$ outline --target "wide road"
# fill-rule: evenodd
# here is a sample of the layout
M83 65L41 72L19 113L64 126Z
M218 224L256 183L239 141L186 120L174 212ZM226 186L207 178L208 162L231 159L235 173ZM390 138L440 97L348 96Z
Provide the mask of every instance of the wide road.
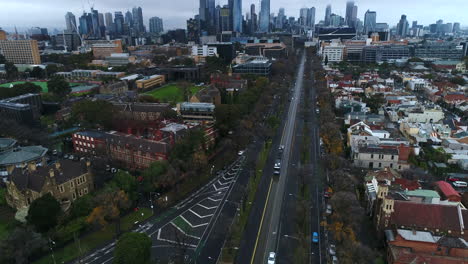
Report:
M284 150L281 162L281 169L279 179L271 178L267 195L267 199L260 222L260 227L257 235L253 253L250 263L266 263L269 252L277 252L279 243L280 231L280 216L285 193L286 178L288 177L289 160L292 153L292 148L294 133L296 125L296 118L298 107L300 100L304 74L304 67L306 59L305 52L303 52L297 74L296 82L293 91L290 105L288 111L287 120L282 134L281 143L284 147Z

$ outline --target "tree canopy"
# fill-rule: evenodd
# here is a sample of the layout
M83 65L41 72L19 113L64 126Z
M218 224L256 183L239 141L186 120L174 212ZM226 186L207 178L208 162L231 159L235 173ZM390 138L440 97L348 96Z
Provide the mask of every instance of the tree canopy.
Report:
M32 202L29 208L28 214L26 218L28 223L35 227L38 232L44 233L48 231L52 228L56 226L58 222L58 218L61 213L61 208L59 203L49 192L43 196L37 199Z
M20 84L18 84L14 85L13 88L5 87L0 87L0 99L8 98L17 96L29 93L40 93L41 91L41 87L32 83L28 82Z
M150 238L146 234L133 232L129 232L121 236L116 245L113 262L115 264L131 264L135 263L144 264L149 264L151 260L151 248L152 242Z
M126 192L128 196L128 197L131 201L135 201L137 198L137 183L136 178L127 172L122 170L119 170L112 181L113 185L114 184L120 189Z
M82 123L83 127L94 127L95 125L99 125L107 128L111 127L115 112L114 106L110 103L106 101L100 100L94 101L88 100L84 100L74 104L72 108L72 118Z
M68 82L62 77L58 76L53 76L47 83L48 88L48 92L61 96L65 96L71 92L71 89Z

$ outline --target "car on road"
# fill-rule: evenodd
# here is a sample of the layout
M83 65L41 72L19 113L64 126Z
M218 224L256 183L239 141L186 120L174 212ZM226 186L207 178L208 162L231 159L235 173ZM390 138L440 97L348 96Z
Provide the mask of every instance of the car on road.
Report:
M276 253L274 252L270 252L268 258L268 262L266 263L271 264L275 264L276 257Z
M275 162L274 167L275 170L279 170L281 167L281 160L279 159L278 158Z
M280 145L279 148L280 151L284 150L284 145Z
M312 238L312 242L314 243L318 243L319 241L318 233L317 232L313 232Z
M338 264L338 258L335 256L333 256L332 259L332 264Z
M336 246L334 244L330 244L329 249L329 253L331 256L335 256L336 254Z
M466 187L468 186L467 182L461 181L456 181L452 183L454 185L452 186L459 187Z
M326 214L330 215L331 213L332 215L332 206L329 204L327 204L326 210Z
M320 112L319 108L316 108L316 113L319 114Z
M243 150L242 150L238 152L238 155L241 156L246 152Z

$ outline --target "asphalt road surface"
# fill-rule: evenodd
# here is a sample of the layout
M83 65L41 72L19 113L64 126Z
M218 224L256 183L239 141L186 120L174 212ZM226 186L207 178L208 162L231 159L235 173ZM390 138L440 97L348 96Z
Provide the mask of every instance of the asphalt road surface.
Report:
M296 118L298 107L300 100L303 83L304 69L306 59L304 51L300 63L297 73L297 77L288 111L287 120L281 138L281 143L284 147L284 150L281 161L281 167L279 179L273 177L270 182L266 202L260 222L260 227L256 238L252 256L250 263L266 263L269 252L278 252L279 238L281 237L280 230L280 216L285 193L286 180L288 176L289 160L293 152L292 149L294 133L296 126Z

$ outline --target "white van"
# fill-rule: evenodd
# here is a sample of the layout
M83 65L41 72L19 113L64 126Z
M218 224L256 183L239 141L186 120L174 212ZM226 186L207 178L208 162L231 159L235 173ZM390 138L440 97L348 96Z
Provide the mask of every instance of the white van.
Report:
M453 182L453 185L456 187L466 187L468 186L467 182L461 181L457 181Z

